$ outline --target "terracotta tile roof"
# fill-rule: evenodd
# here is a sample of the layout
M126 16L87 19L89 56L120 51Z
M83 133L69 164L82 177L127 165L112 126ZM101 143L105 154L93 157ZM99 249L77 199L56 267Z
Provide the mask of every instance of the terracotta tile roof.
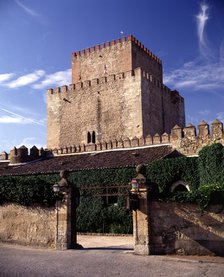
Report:
M16 165L12 166L8 166L4 162L4 166L0 166L0 175L26 175L44 173L42 174L58 172L61 170L66 170L73 171L85 169L106 168L131 167L135 166L140 163L149 164L153 161L159 159L163 158L169 155L177 156L170 146L159 146L157 147L152 147L133 149L111 151L86 153L72 155L58 156L42 160L38 160L30 163Z

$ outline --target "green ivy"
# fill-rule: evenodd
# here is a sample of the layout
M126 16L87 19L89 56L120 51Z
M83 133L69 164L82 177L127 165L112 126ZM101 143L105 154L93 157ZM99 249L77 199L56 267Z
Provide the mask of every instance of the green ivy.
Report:
M56 199L53 192L52 186L54 183L55 178L47 175L43 175L39 176L10 176L0 177L0 204L10 202L28 206L35 205L39 205L50 206L54 205Z
M157 199L161 199L182 202L192 202L197 203L204 208L210 203L224 203L224 147L220 144L216 144L207 146L200 151L199 158L189 158L185 157L165 159L155 161L146 167L146 173L150 186L158 185L158 193L155 193ZM132 219L131 212L126 210L124 206L125 197L121 195L127 194L127 186L132 178L136 176L135 168L131 167L125 167L123 168L99 169L83 170L71 172L69 179L71 183L80 188L81 194L81 203L77 211L77 221L78 231L99 232L129 233L132 232ZM24 205L39 205L50 206L54 205L56 199L53 193L52 187L54 183L60 180L59 174L47 174L49 175L15 176L0 176L0 203L12 202ZM119 192L118 205L105 206L103 198L99 195L107 185L118 186ZM187 193L178 193L171 195L169 191L171 185L180 179L190 185L191 191Z
M157 184L159 189L160 194L167 194L170 187L175 181L181 180L185 182L190 186L191 190L196 190L199 185L198 159L199 158L192 158L183 157L179 158L176 158L160 160L155 161L147 167L147 178L153 183Z
M114 233L120 233L127 234L132 233L132 212L125 209L124 204L124 197L119 197L117 205L105 206L102 196L97 196L93 197L90 193L81 195L81 201L80 205L77 209L77 231L81 232Z
M224 184L224 147L219 143L215 143L210 146L205 146L199 153L199 165L200 181L200 185L219 184Z

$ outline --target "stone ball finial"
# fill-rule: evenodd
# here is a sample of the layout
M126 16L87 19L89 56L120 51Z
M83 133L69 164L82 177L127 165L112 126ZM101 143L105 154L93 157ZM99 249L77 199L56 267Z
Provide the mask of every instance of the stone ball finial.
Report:
M140 174L145 175L146 173L146 166L144 164L140 164L136 166L136 170L137 174Z

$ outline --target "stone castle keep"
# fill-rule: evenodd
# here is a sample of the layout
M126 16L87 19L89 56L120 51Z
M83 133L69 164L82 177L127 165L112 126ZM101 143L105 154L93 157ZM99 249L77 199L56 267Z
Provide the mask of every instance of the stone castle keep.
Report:
M72 54L72 84L69 86L62 86L61 88L49 89L47 93L47 148L53 149L75 145L88 144L92 143L96 144L100 142L118 140L126 138L132 139L136 137L141 138L145 138L149 135L153 136L156 134L170 133L172 129L176 124L181 127L185 127L185 121L184 100L176 90L172 91L163 84L162 65L161 61L138 41L133 36L129 35L128 37L101 44Z
M184 100L176 90L171 90L163 84L162 65L161 61L138 41L132 35L98 45L72 54L72 84L47 90L47 149L34 147L29 150L24 146L12 149L9 155L5 152L0 153L0 176L6 178L3 188L3 197L10 183L19 191L13 180L25 180L24 191L20 189L26 198L27 182L33 184L30 177L44 177L42 182L53 176L45 186L52 185L61 169L73 174L72 182L84 192L96 188L106 206L118 203L118 197L127 191L130 199L137 195L138 199L138 207L133 212L133 224L134 250L136 254L179 254L224 255L224 232L223 228L224 212L215 213L221 208L216 206L202 212L196 204L186 203L165 202L149 199L150 194L154 197L153 190L149 190L143 172L138 171L138 176L131 181L131 170L142 164L147 166L158 160L174 158L197 156L200 150L205 146L217 143L224 145L224 136L223 123L216 119L209 125L204 120L196 127L191 124L185 125ZM28 207L7 203L0 206L0 241L61 249L66 249L74 246L75 219L73 217L76 203L69 193L65 200L54 207L40 207L35 205ZM178 188L190 190L192 189L176 170L173 180L166 181L167 190L172 193ZM133 185L140 181L137 190ZM112 175L107 180L106 175Z

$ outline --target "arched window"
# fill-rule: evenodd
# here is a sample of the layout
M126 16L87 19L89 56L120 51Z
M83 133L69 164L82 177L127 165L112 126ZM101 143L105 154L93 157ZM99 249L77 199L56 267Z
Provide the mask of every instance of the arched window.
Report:
M95 131L93 131L92 134L92 143L95 143L96 139L95 138Z
M186 191L190 191L190 189L189 185L184 183L184 182L180 180L172 184L170 191L173 193L180 191L180 192L183 191L181 192L185 191L188 192Z
M89 131L87 134L87 143L90 143L91 141L91 135Z

